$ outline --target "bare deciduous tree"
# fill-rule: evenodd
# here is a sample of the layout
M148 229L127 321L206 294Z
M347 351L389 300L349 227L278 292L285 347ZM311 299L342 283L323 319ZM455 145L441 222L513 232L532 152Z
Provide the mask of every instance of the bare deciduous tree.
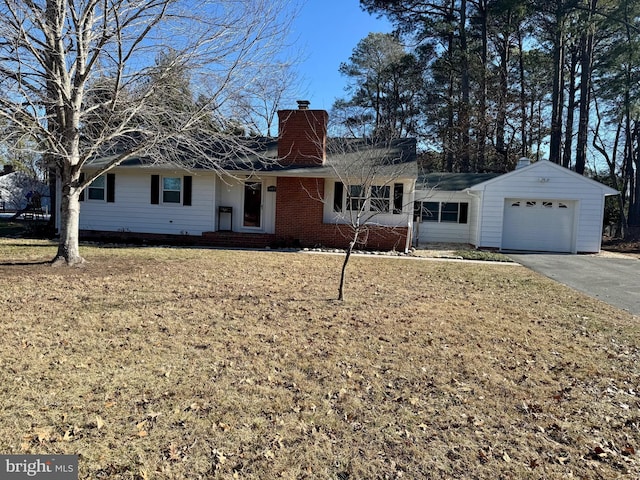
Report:
M312 196L324 202L331 201L334 220L348 242L342 266L338 291L338 300L344 301L347 266L354 250L358 245L369 246L378 242L375 236L389 237L393 235L403 251L408 247L404 234L410 235L413 209L413 191L417 174L417 168L415 150L416 144L413 138L376 142L364 139L343 138L330 140L327 148L329 157L328 164L335 182L332 198L323 197L316 192L307 192Z
M96 178L133 156L173 162L186 167L192 162L219 170L231 156L246 154L249 146L225 120L235 116L229 111L230 99L239 95L258 78L273 71L269 66L281 47L291 18L285 14L286 0L226 0L189 2L172 0L0 0L0 115L11 127L11 137L36 139L44 158L55 171L61 188L59 249L54 262L71 265L83 262L78 243L80 193ZM193 103L198 108L177 108L173 102L159 102L176 71L188 76L198 101ZM81 180L81 170L86 163L97 156L107 159L98 170ZM210 156L212 144L218 146L215 157Z
M293 63L288 62L272 65L272 74L256 80L248 91L234 99L234 110L247 119L249 126L253 131L262 133L268 137L272 137L274 125L277 129L277 113L284 105L291 104L301 94L300 83L293 70Z

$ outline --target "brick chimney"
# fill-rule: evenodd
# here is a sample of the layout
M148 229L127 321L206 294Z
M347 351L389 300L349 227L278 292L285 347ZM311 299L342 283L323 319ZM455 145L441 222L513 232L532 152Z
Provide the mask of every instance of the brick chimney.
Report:
M298 100L298 110L278 110L279 125L278 156L280 164L284 166L320 166L324 164L326 157L328 114L325 110L313 110L309 109L310 102L305 100Z

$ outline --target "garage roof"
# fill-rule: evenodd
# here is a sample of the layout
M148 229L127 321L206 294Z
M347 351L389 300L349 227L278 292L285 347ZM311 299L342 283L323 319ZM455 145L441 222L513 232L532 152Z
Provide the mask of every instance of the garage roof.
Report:
M421 190L436 189L444 191L462 191L475 185L493 179L503 174L501 173L459 173L433 172L419 175L416 187L416 189Z

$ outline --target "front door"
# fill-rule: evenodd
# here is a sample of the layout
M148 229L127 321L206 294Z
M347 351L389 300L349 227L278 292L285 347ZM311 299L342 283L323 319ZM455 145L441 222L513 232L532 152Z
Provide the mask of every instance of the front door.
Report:
M248 227L261 228L262 197L262 182L247 181L244 185L244 201L243 226Z

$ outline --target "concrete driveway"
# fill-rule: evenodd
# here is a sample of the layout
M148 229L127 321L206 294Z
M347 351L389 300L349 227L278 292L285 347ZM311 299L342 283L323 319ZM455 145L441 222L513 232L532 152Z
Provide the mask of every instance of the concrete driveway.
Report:
M640 315L640 261L632 257L597 255L582 255L521 253L511 254L507 255L516 262L550 278L616 307L626 310L635 315Z

